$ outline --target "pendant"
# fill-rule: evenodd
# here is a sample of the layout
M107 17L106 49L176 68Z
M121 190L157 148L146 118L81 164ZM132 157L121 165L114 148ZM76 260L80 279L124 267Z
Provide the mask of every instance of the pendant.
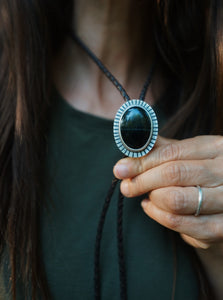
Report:
M131 157L141 157L149 153L153 147L156 141L158 134L158 123L156 115L154 111L151 106L144 101L138 100L133 99L126 102L122 105L118 111L114 120L113 131L115 141L117 146L124 155Z

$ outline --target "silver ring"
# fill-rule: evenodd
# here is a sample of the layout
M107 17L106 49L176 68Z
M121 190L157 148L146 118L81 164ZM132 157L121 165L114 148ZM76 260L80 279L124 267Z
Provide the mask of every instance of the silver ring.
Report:
M201 188L198 184L196 187L198 188L198 205L195 213L194 216L199 216L201 208L201 207L203 200L203 193Z

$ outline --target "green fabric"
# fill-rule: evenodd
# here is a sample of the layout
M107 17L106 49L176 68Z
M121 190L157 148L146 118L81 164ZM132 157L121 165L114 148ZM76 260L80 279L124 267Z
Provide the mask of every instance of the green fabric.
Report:
M113 176L112 171L114 164L123 156L113 141L112 126L112 121L81 112L74 109L57 94L53 98L53 103L49 118L48 150L46 159L45 190L45 196L48 206L41 214L41 241L43 252L42 256L50 289L54 300L92 300L94 296L93 278L94 274L94 251L96 231L102 206ZM146 299L159 300L166 300L171 299L173 280L174 258L172 240L169 231L145 215L141 208L139 198L124 199L124 246L127 275L127 284L128 300L142 300ZM102 300L120 299L119 278L117 247L116 224L118 189L116 189L106 219L101 248L101 256ZM198 299L198 282L190 259L189 248L182 240L177 239L177 275L175 300L189 300ZM164 122L164 116L159 105L155 107L158 116L159 123ZM24 300L24 296L20 290L18 300Z
M57 94L52 107L48 140L47 171L47 187L46 192L47 200L52 204L51 209L44 213L42 219L42 232L43 258L52 295L54 300L86 299L93 299L94 292L93 281L95 236L99 218L105 196L111 183L113 166L122 155L117 149L113 140L112 129L112 121L84 113L74 109ZM152 299L163 300L171 299L173 276L173 252L171 238L168 231L145 215L140 206L140 199L125 199L124 206L124 244L127 275L128 295L129 299ZM113 197L106 220L103 235L101 253L102 299L119 299L119 279L117 250L116 225L117 189ZM176 299L198 299L197 280L190 260L187 246L179 240L177 246L178 260L176 290ZM158 120L163 117L157 106Z

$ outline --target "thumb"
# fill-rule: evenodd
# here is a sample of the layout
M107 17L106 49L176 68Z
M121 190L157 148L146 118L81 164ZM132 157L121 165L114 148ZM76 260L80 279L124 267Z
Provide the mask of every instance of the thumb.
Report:
M145 171L159 164L160 162L160 157L158 149L162 147L165 147L165 145L172 144L178 140L176 140L170 139L159 136L158 135L154 148L145 156L138 158L132 158L130 157L124 158L118 161L114 167L113 171L115 176L120 179L128 178L132 178Z

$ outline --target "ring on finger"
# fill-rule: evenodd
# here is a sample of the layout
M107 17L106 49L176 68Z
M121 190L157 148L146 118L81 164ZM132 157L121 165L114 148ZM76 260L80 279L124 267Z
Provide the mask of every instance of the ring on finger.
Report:
M200 214L202 204L203 200L203 193L201 188L198 184L196 187L198 188L198 205L195 213L194 216L199 216Z

